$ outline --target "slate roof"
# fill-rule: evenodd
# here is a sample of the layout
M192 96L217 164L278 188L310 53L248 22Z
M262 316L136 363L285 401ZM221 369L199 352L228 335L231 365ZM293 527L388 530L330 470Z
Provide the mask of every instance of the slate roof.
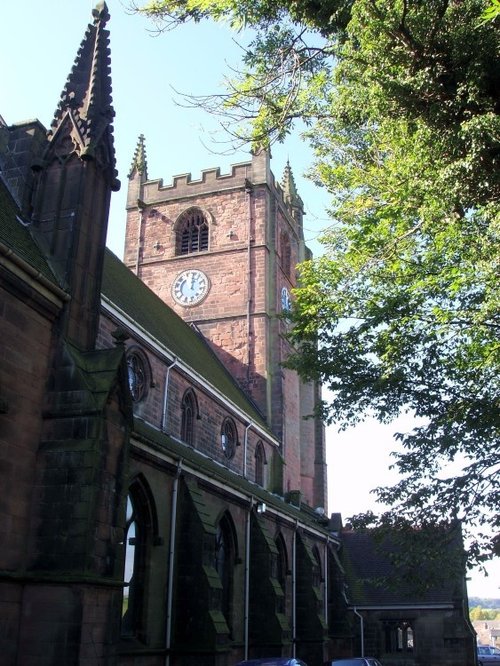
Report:
M451 577L444 573L442 577L437 575L435 581L426 586L427 572L439 574L439 570L444 568L443 563L450 560L457 551L450 544L449 551L441 553L441 558L433 563L428 561L413 568L398 565L392 556L402 549L396 536L386 536L380 541L375 539L374 534L369 530L344 530L341 537L342 543L342 562L346 572L348 591L347 595L351 605L369 607L400 605L416 605L451 604L462 581Z
M106 249L103 275L102 292L109 300L186 364L198 373L210 383L264 430L272 434L258 409L251 400L236 383L202 337L160 299L117 258L110 250ZM4 244L56 286L58 282L38 245L31 235L29 227L22 224L19 217L20 213L16 203L0 177L0 242Z
M111 251L107 250L105 256L102 290L103 295L176 356L202 376L262 428L272 435L262 416L254 404L235 382L233 378L210 348L204 338L188 325L115 256Z
M21 223L19 218L20 212L18 207L8 190L2 179L0 177L0 241L5 245L14 251L22 259L38 272L54 284L58 286L58 282L55 277L38 245L32 237L28 227Z

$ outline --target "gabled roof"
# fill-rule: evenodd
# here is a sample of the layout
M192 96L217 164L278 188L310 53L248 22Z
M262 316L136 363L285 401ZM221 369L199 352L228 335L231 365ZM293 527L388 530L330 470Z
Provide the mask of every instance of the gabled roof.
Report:
M252 401L235 382L232 377L209 347L204 338L185 322L116 257L111 251L107 250L105 255L102 290L103 295L141 328L149 334L176 357L192 368L195 372L205 379L247 415L253 421L272 436L262 416Z
M342 561L346 571L349 601L351 605L360 607L415 606L430 606L444 604L451 604L462 589L463 581L461 577L460 557L462 553L458 537L450 530L451 539L447 541L448 547L440 553L440 557L434 560L430 557L425 560L416 555L419 565L412 568L411 557L404 557L404 541L394 528L393 534L386 533L382 538L377 538L373 530L343 530L341 538L343 546L342 553ZM419 539L418 532L414 532L412 538L414 545ZM426 543L422 539L422 547ZM408 543L408 551L412 547Z
M117 381L120 368L124 358L125 352L123 347L119 346L112 348L87 351L80 350L68 342L65 347L75 369L71 379L73 392L77 386L78 408L97 409L103 409ZM132 404L130 394L126 392L130 414L132 414Z

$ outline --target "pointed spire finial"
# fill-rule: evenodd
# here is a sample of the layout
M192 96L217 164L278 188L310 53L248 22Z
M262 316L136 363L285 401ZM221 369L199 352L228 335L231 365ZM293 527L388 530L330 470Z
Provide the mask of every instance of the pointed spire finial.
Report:
M283 176L282 181L282 188L284 193L285 201L291 205L296 206L303 207L303 203L302 200L298 194L292 170L288 158L287 163L285 167Z
M109 44L109 32L104 28L110 17L106 3L101 0L92 11L94 22L88 26L62 93L49 131L49 141L54 140L67 118L72 117L69 124L72 143L82 159L94 159L98 151L111 170L115 182L113 189L120 189L115 168L116 164L113 140L113 130L112 121L115 114L112 103L111 68L111 58Z
M106 2L102 0L97 3L95 7L92 11L92 15L94 16L94 24L101 21L103 25L109 20L110 16Z
M145 181L148 179L147 170L147 163L145 143L145 139L143 134L140 134L138 140L129 172L128 176L129 178L133 177L134 173L136 172L143 176Z

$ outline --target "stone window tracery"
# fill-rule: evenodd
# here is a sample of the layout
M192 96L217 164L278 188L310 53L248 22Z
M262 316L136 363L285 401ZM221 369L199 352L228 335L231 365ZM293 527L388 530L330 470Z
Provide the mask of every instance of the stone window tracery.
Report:
M235 454L238 441L237 431L235 422L229 417L223 421L221 432L221 443L224 454L226 458L231 459Z
M209 225L206 217L200 209L194 208L187 211L182 215L177 224L177 235L176 254L180 255L194 253L208 250L209 242Z
M282 535L280 533L275 540L277 549L276 562L276 577L282 589L283 595L278 601L278 612L285 613L286 607L287 583L287 576L288 564L286 546Z
M233 583L234 567L236 550L233 525L229 516L225 514L218 523L216 527L214 561L214 566L219 576L222 586L220 600L220 609L223 614L230 629L232 628L232 603Z
M192 389L188 389L184 394L181 405L181 439L188 444L192 446L194 443L194 424L197 411L197 404L196 397Z
M255 455L255 483L261 486L261 487L265 487L265 470L266 460L264 447L261 440L256 444Z
M281 263L283 271L288 278L291 279L291 246L290 239L287 233L283 231L281 234L280 243Z
M148 365L142 353L137 350L131 350L127 355L126 359L129 387L132 399L134 402L138 402L144 399L147 394L148 384Z
M406 620L401 620L399 621L389 621L385 623L385 632L386 652L391 653L410 653L414 651L414 644L415 640L413 627L411 622Z

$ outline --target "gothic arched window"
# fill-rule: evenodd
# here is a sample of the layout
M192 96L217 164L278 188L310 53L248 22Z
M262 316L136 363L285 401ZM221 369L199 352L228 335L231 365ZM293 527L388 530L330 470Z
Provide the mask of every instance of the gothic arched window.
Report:
M209 226L206 217L202 211L198 209L190 209L182 215L177 224L177 236L176 255L188 254L208 250L209 238Z
M153 508L147 492L141 480L136 480L130 487L127 499L124 541L125 550L123 579L124 583L122 602L121 635L126 636L133 636L143 640L145 635L145 607L147 596L147 576L151 546L153 538L154 525Z
M255 483L263 487L265 486L265 466L266 462L264 446L260 440L257 444L255 452Z
M289 237L286 232L282 232L280 242L281 263L283 271L289 279L291 277L291 246Z
M312 581L313 586L318 588L321 586L322 578L322 572L321 559L318 548L315 546L313 549L313 563L312 576L313 580Z
M232 603L233 581L235 557L235 542L233 526L230 518L225 514L216 526L214 566L219 576L222 586L220 601L220 609L223 614L230 629L232 626Z
M285 542L281 534L279 534L275 541L277 549L276 564L276 574L275 576L282 588L283 596L279 603L278 612L285 613L286 606L287 582L287 578L288 562Z
M399 652L413 652L415 647L414 630L410 621L400 620L402 621L386 622L385 627L385 632L386 652L392 653Z
M181 405L181 439L189 445L193 445L194 441L194 423L197 412L197 404L196 397L192 389L188 389L184 394Z

